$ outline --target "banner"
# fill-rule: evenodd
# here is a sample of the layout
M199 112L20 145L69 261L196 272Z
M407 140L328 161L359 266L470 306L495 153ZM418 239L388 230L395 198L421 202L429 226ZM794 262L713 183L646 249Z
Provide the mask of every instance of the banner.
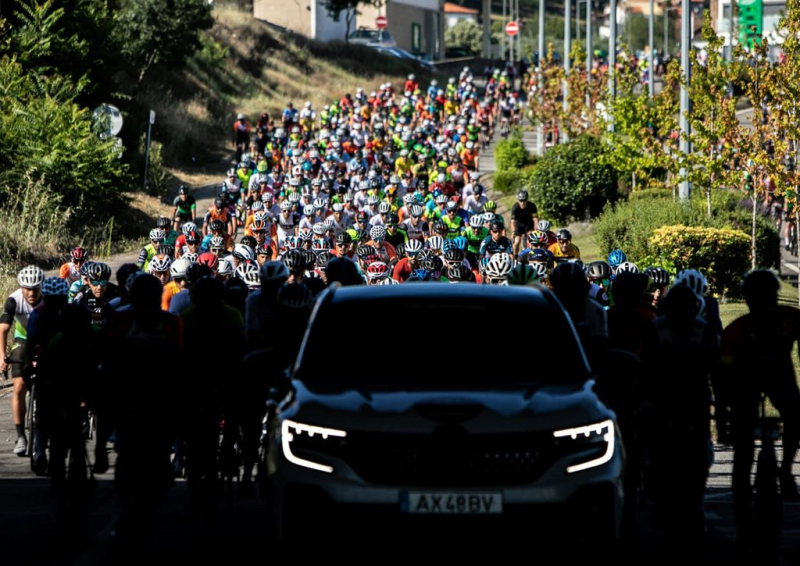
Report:
M738 27L739 31L738 41L740 45L745 45L751 48L754 41L758 41L762 33L763 21L763 7L762 0L742 0L738 1L739 15Z

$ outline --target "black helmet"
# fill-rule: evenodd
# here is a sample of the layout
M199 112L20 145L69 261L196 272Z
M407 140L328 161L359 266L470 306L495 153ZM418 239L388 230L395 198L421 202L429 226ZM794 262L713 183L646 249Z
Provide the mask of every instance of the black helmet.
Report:
M370 245L363 244L358 246L356 250L356 254L359 258L363 258L377 253L374 247Z
M321 251L316 255L315 266L319 269L325 269L328 263L331 259L335 257L330 251Z
M110 267L106 264L101 262L93 262L88 265L87 270L87 277L91 280L109 280L111 276L112 272Z
M328 263L326 267L326 272L328 283L338 282L344 285L354 285L363 284L364 280L359 274L355 263L349 259L343 258L333 258Z
M257 242L254 236L244 236L240 241L240 243L245 245L253 249L257 246Z
M552 272L549 279L554 291L558 296L562 293L570 295L587 293L590 286L582 266L578 264L570 262L565 262L558 265Z
M590 281L609 279L611 276L611 268L609 264L604 261L595 261L588 264L587 269L587 275Z
M463 262L465 256L465 252L458 248L449 248L444 254L444 259L449 262Z
M164 217L163 216L158 218L157 223L157 227L159 228L166 229L171 226L172 222L168 219L170 218Z
M306 268L314 266L316 261L316 254L313 250L309 249L305 249L300 251L303 255L304 265Z
M292 309L300 309L308 307L313 302L313 296L310 289L304 283L286 283L277 291L276 300L278 304L284 307Z
M224 204L224 202L222 198L218 197L214 199L214 206L219 209L223 208Z
M336 243L341 245L342 244L348 244L352 243L352 239L351 235L347 232L342 232L336 236Z
M157 255L165 255L171 258L174 257L175 250L174 246L167 244L160 244L157 249Z
M518 192L516 196L516 197L518 201L527 201L529 197L529 195L527 191L523 189L519 191Z
M215 232L221 232L225 229L225 224L220 220L213 220L209 225L209 227L210 231Z
M655 286L661 288L669 286L670 282L670 276L668 272L664 269L660 267L647 267L643 273L651 278Z
M298 249L290 249L282 256L282 260L290 271L298 271L305 268L305 258L303 252Z
M181 185L178 190L179 195L186 195L189 193L188 189L185 185Z
M501 231L504 229L504 225L502 223L498 222L492 222L490 225L490 230L493 231Z
M438 220L434 222L433 231L439 235L443 235L447 233L447 227L444 223L444 222Z
M571 241L572 237L572 236L569 230L565 229L562 229L557 232L556 237L557 240L564 240Z

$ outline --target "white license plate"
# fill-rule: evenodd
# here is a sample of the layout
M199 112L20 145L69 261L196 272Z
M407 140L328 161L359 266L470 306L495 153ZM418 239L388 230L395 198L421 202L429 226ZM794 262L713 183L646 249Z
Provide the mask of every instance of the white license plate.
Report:
M502 493L437 493L403 492L400 497L401 513L424 514L497 514L502 513L503 503Z

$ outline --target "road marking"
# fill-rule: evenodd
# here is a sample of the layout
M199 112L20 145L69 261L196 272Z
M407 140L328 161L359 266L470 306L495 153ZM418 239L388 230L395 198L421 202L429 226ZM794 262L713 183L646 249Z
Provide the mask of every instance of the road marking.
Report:
M800 274L800 270L796 265L782 261L782 265L783 265L796 273Z

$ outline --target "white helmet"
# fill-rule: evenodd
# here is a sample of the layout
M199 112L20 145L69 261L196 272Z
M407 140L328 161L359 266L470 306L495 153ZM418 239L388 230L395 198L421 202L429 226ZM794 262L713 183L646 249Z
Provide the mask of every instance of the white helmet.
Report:
M190 265L191 265L191 261L185 257L181 257L173 262L170 267L170 272L171 276L175 279L182 279L186 277L187 271Z
M19 286L26 289L34 289L41 286L45 278L45 274L44 270L34 265L29 265L22 269L19 273L17 278Z
M624 273L626 272L638 274L640 271L637 265L631 262L626 261L618 265L615 270L615 274ZM676 278L676 285L678 282Z
M225 276L227 277L233 275L234 271L235 273L233 262L226 257L221 259L218 263L217 271L218 275Z
M253 249L248 246L240 243L235 245L233 255L241 256L239 259L255 260L254 255Z
M260 278L260 269L255 265L242 263L236 269L236 275L245 282L248 287L260 287L261 283Z
M161 254L156 256L150 261L149 268L150 273L161 272L165 272L170 270L172 262L170 256Z
M197 227L195 223L191 222L188 222L183 225L182 229L182 233L183 235L187 235L191 232L193 231L197 231Z
M505 278L511 270L513 266L511 256L507 253L503 252L492 255L489 260L486 267L486 275L493 278Z
M705 276L700 272L694 269L685 269L678 273L675 279L673 286L684 285L693 290L698 297L704 297L708 291L708 285Z

